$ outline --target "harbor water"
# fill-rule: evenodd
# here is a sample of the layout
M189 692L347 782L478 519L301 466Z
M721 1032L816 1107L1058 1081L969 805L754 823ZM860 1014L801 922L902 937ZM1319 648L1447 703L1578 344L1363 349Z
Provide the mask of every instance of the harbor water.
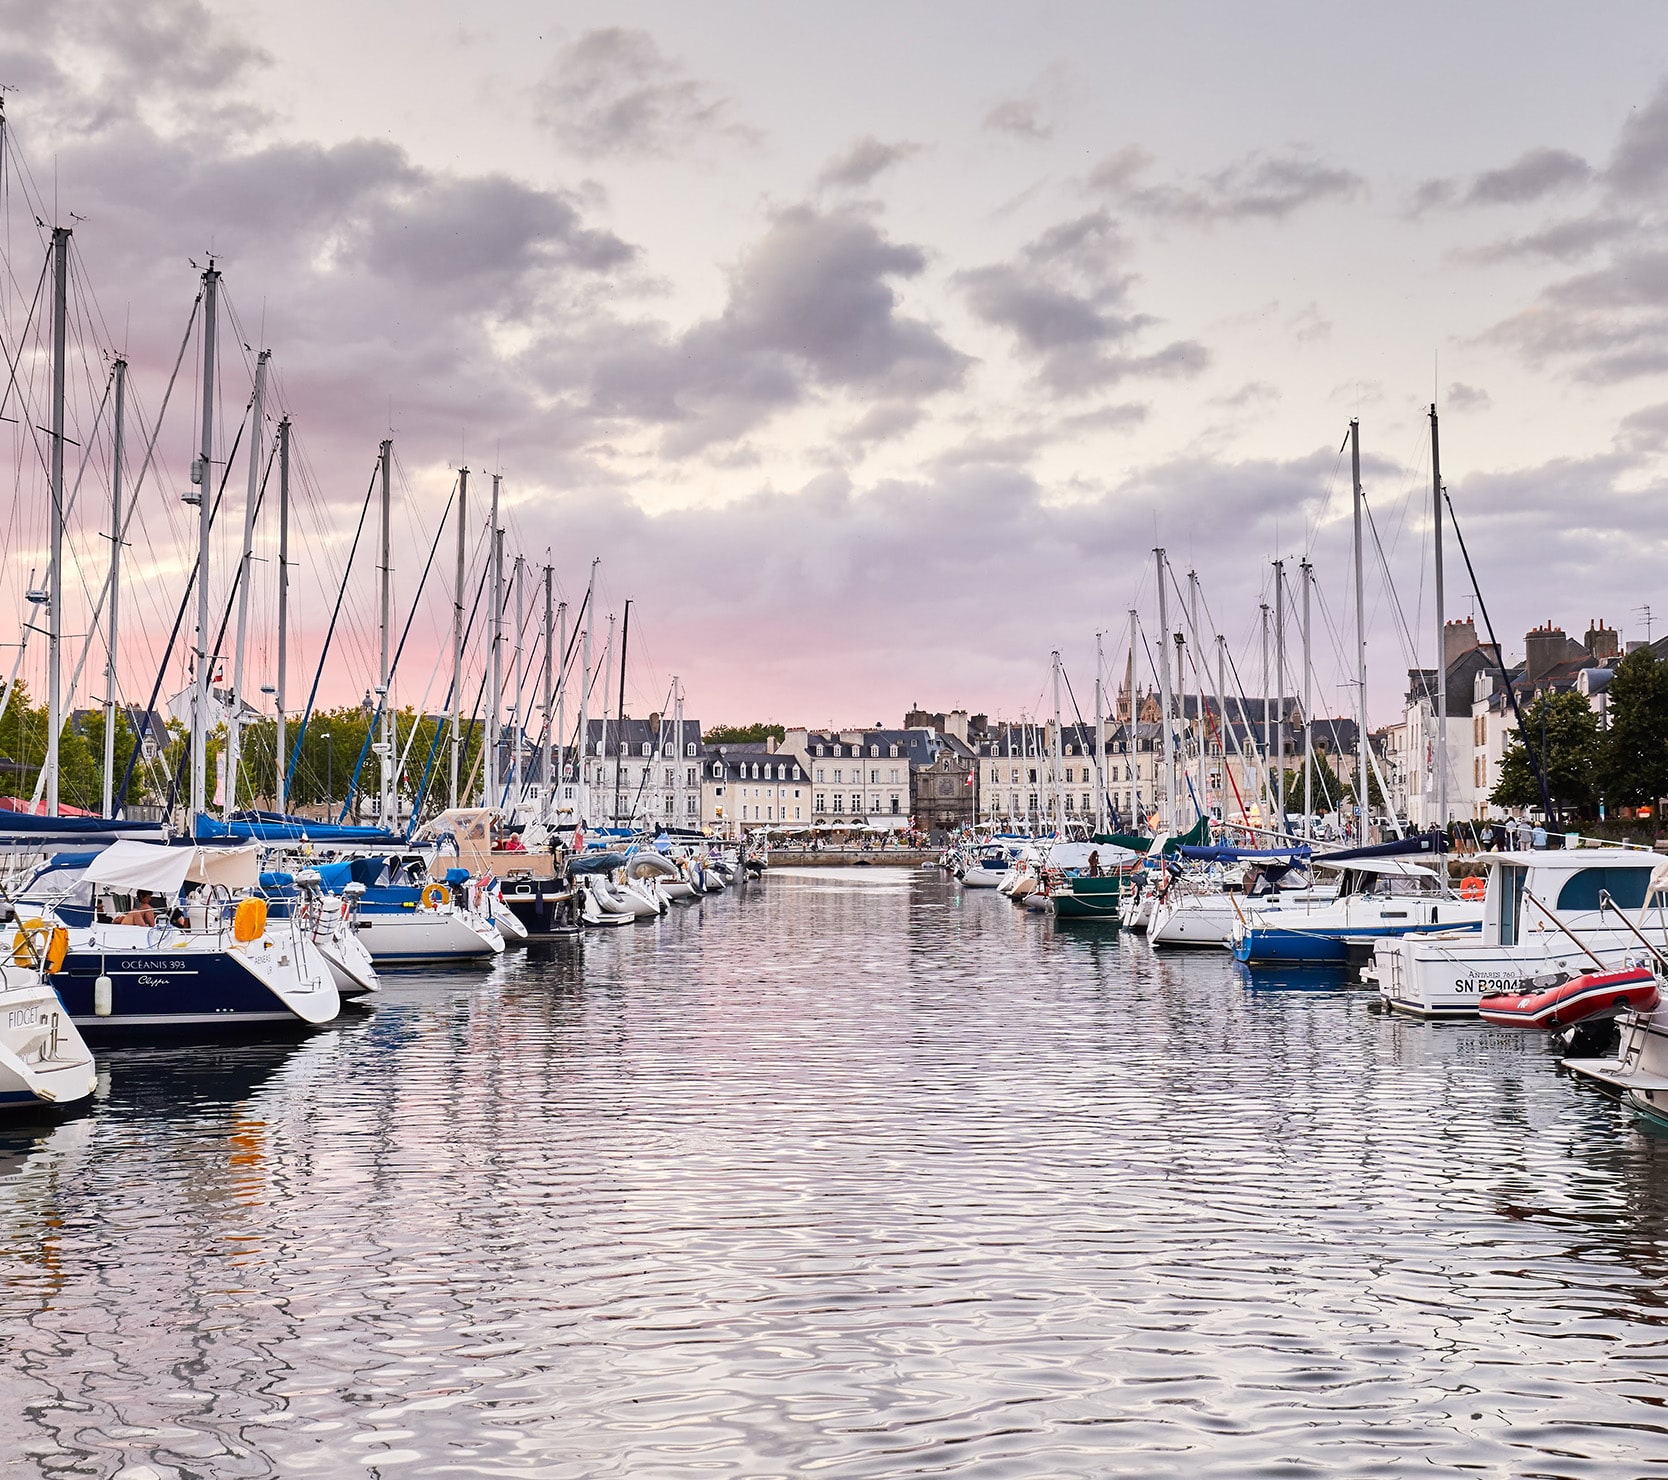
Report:
M1367 994L1336 977L1250 978L1225 952L1164 957L1099 925L1059 926L922 869L782 870L647 924L512 953L489 969L391 974L375 1006L290 1042L104 1049L105 1091L88 1113L55 1124L0 1127L0 1474L147 1477L365 1476L1227 1476L1390 1475L1635 1476L1668 1470L1668 1144L1560 1075L1543 1040L1476 1025L1420 1025L1370 1014Z

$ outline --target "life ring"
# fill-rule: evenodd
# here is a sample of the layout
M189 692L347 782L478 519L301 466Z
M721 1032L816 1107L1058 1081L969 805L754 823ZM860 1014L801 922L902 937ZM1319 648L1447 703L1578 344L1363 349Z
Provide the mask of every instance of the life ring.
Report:
M1461 882L1459 893L1461 899L1469 901L1480 901L1485 897L1486 889L1486 881L1479 876L1469 876Z
M45 966L48 974L55 974L61 969L67 954L68 944L68 931L61 925L54 925L42 918L36 917L21 922L14 936L12 961L16 966L34 968L39 963L40 943L45 940Z
M446 885L436 882L432 882L424 887L420 897L422 907L426 909L436 909L451 903L451 893Z

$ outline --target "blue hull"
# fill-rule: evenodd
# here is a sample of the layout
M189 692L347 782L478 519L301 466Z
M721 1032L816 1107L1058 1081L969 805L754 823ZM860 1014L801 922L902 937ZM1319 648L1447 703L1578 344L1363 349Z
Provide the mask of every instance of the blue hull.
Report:
M1468 929L1466 926L1448 923L1407 928L1393 927L1359 928L1335 935L1323 932L1298 929L1270 929L1250 931L1233 946L1235 959L1247 965L1349 965L1352 943ZM1480 933L1480 924L1468 928Z
M140 951L72 952L51 980L73 1023L83 1031L233 1028L278 1022L298 1023L302 1020L255 976L220 952L196 954ZM107 1016L94 1015L93 986L99 974L109 975L112 987L112 1013Z

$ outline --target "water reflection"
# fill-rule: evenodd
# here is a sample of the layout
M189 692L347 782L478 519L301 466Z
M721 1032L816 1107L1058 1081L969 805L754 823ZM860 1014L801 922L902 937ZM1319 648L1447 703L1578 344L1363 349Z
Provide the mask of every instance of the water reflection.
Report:
M1226 954L1155 956L1138 937L1068 929L917 871L784 871L646 924L506 955L488 972L398 975L372 1011L293 1044L111 1054L109 1093L82 1119L0 1143L2 1276L0 1473L542 1475L1082 1475L1390 1473L1401 1467L1537 1475L1637 1475L1659 1456L1666 1143L1638 1133L1618 1108L1559 1079L1539 1041L1471 1024L1429 1027L1368 1014L1361 990L1304 976L1249 981Z

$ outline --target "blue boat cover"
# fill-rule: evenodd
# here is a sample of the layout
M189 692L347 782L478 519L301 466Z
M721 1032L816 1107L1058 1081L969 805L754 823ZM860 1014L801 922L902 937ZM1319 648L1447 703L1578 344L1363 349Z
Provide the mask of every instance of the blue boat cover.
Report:
M1276 859L1289 863L1310 857L1310 848L1306 845L1280 849L1253 849L1222 845L1197 846L1183 845L1176 850L1184 857L1214 862L1230 862L1243 860Z
M379 827L342 825L269 812L238 812L225 821L203 814L195 814L193 834L198 842L300 842L398 846L403 840Z

